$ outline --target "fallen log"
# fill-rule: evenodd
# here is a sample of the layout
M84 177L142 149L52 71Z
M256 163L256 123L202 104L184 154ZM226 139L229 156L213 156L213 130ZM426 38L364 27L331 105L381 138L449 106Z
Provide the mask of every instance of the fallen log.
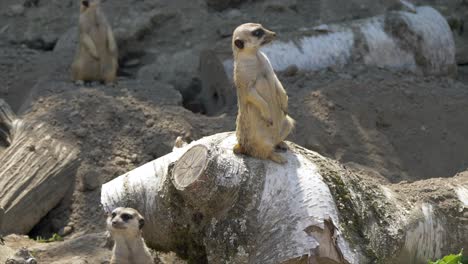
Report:
M403 11L392 11L380 16L365 19L301 29L296 37L286 41L281 39L261 49L269 58L274 69L281 72L294 64L300 70L317 70L336 67L342 67L348 64L362 64L392 69L408 70L416 73L434 75L456 75L455 45L452 32L445 18L437 11L430 7L418 7L413 10ZM223 62L226 74L232 78L233 66L232 59L228 59Z
M3 234L15 233L20 234L26 234L52 209L60 202L74 181L74 171L78 163L78 150L68 144L55 139L51 137L51 132L44 123L30 121L17 118L5 102L0 99L0 137L5 147L0 153L0 207L4 208L3 224L2 228Z
M393 191L391 186L386 186L375 179L364 179L350 172L337 163L289 142L291 149L283 154L288 160L287 165L279 165L272 162L233 154L232 148L236 142L235 133L223 133L201 139L102 185L101 202L107 213L120 206L133 207L140 211L146 219L144 234L146 241L151 247L162 250L171 250L198 263L367 263L379 260L385 263L422 263L451 249L458 250L468 242L467 229L463 216L464 207L460 200L453 195L450 224L442 220L438 204L430 201L414 201ZM449 179L454 188L466 188L468 175ZM433 235L444 232L451 232L454 236ZM419 250L421 245L434 251Z

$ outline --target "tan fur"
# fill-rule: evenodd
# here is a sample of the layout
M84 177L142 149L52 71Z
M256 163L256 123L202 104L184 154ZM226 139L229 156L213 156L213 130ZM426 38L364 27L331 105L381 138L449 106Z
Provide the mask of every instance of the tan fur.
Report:
M153 259L142 237L142 233L141 229L144 224L144 219L135 209L118 207L114 210L107 220L107 228L115 242L113 249L112 256L110 264L154 264ZM130 216L131 218L126 220L124 216Z
M79 36L79 44L72 67L72 79L75 81L102 81L108 84L115 83L118 64L118 54L117 47L112 30L104 14L100 11L99 0L80 0ZM84 5L86 1L90 4L88 6Z
M294 125L294 120L287 114L288 108L288 97L285 90L276 75L267 57L258 49L262 46L272 41L277 34L264 28L260 24L248 23L237 27L233 34L232 45L234 56L234 80L236 85L238 98L238 113L236 127L236 135L239 143L234 147L234 152L238 154L242 153L264 159L270 159L278 163L284 163L287 161L281 155L275 152L276 147L285 148L283 141L293 129ZM252 35L255 31L261 29L265 33L260 37ZM241 41L244 47L238 47L235 41Z

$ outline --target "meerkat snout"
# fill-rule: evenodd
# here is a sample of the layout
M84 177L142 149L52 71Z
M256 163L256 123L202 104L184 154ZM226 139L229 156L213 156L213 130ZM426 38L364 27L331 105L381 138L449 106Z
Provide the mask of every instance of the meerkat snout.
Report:
M109 217L108 224L111 230L114 229L133 229L133 231L141 230L144 226L145 222L144 218L135 210L131 208L116 208Z

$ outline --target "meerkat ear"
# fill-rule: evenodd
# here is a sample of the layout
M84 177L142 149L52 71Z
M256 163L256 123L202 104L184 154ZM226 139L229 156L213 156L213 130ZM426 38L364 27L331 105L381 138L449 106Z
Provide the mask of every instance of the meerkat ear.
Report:
M244 48L244 41L240 39L236 39L234 43L237 48L242 49Z
M142 217L140 220L139 218L139 229L141 230L143 227L145 223L145 221Z

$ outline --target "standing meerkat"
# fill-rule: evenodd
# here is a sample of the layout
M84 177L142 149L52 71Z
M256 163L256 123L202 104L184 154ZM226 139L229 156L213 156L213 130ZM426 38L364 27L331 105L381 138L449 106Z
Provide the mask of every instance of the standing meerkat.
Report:
M100 9L100 0L80 0L79 35L79 44L72 67L72 78L75 82L94 81L101 81L107 84L111 84L115 82L118 64L118 52L117 47L112 30L105 16Z
M136 209L119 207L114 210L107 220L107 228L111 235L115 243L113 249L112 256L110 264L154 264L153 259L142 237L142 229L144 225L144 219Z
M247 154L259 158L271 160L281 164L286 163L286 159L279 154L275 152L275 148L287 149L286 145L283 141L294 127L294 120L287 114L288 108L288 97L285 90L276 75L266 55L260 51L260 47L271 42L276 37L276 33L266 29L261 24L247 23L236 28L233 34L232 45L234 60L234 79L237 90L238 102L238 114L236 124L236 134L238 142L233 149L236 154Z

